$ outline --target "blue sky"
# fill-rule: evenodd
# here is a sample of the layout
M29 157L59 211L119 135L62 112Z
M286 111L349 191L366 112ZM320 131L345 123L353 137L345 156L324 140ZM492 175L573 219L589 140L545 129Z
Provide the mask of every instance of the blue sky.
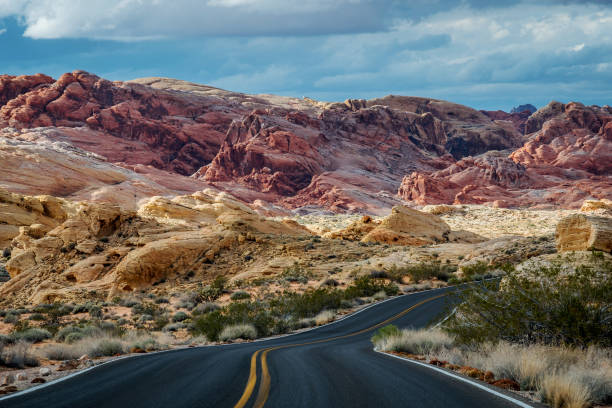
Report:
M72 70L83 69L112 80L124 80L147 76L172 77L248 93L270 93L327 100L343 100L347 98L369 98L393 93L445 99L483 109L509 109L517 104L530 103L541 106L552 100L580 101L586 104L612 105L612 1L508 0L499 2L482 0L334 0L108 0L102 1L56 0L0 0L0 73L27 74L42 72L55 77Z

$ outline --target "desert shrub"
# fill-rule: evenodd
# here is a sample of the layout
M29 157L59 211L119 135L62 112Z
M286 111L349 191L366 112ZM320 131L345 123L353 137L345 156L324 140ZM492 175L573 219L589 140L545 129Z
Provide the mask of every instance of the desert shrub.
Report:
M386 271L382 270L375 270L370 272L370 277L373 278L381 279L388 278L388 275Z
M412 282L417 283L424 280L437 279L445 281L448 281L452 274L456 269L454 266L443 264L438 261L432 262L424 262L414 265L406 265L401 267L393 266L386 272L389 278L397 282L401 282L404 277L408 277Z
M387 332L379 333L372 338L376 349L384 351L399 351L414 354L426 355L431 353L435 353L446 348L450 348L453 344L453 337L439 329L402 330L399 333L393 329L387 329Z
M189 318L189 314L188 316L185 312L178 311L180 312L175 313L172 320L175 322L181 322Z
M16 324L18 321L19 323L20 315L12 312L8 312L5 316L3 322L9 324Z
M520 274L510 274L501 282L481 282L458 294L461 303L447 325L447 329L456 335L464 343L505 340L510 342L531 344L533 343L573 345L583 347L593 344L604 346L612 346L612 310L609 306L612 302L612 280L608 278L612 272L612 265L608 264L599 269L580 267L571 273L566 273L560 266L534 267Z
M43 321L46 319L44 315L40 313L33 313L33 314L29 316L29 320L38 321Z
M192 312L195 315L200 315L208 313L212 311L218 310L221 307L215 303L209 302L205 302L207 303L200 304L195 307Z
M10 258L11 256L11 249L9 248L4 248L2 252L2 256L5 258Z
M309 279L310 275L309 271L300 265L296 262L290 267L285 268L281 274L281 278L288 282L307 283Z
M220 333L223 329L225 322L225 317L220 310L218 310L206 314L199 317L194 321L192 329L192 334L201 334L205 335L208 339L212 341L216 341Z
M325 310L315 315L314 320L316 325L322 325L330 322L334 320L336 315L335 311L329 310Z
M248 292L240 290L235 292L230 295L230 299L233 300L240 300L249 299L252 297L251 296Z
M6 346L0 343L0 366L4 366L14 368L18 368L22 369L26 367L34 367L39 365L39 360L30 352L31 344L23 341L19 341L15 344Z
M96 339L92 341L87 354L91 357L96 357L113 356L119 354L124 354L125 350L124 345L120 341L112 339ZM88 339L82 340L87 341Z
M69 333L65 338L65 342L69 344L72 344L76 342L81 340L87 336L84 333L80 332Z
M541 387L539 391L542 401L547 403L554 408L586 408L590 406L589 394L589 390L588 386L574 379L567 375L551 375L545 377L541 383Z
M387 298L387 295L385 291L380 291L376 293L371 297L375 300L383 300Z
M400 331L398 327L394 325L387 325L377 330L373 336L372 336L371 340L376 346L376 343L381 341L389 337L396 336L400 335Z
M165 332L174 332L181 329L185 328L186 326L185 324L181 322L176 322L178 323L171 323L164 326L162 330Z
M490 268L489 263L482 261L478 261L473 263L472 263L461 266L461 272L467 277L472 277L476 275L481 275L479 276L485 275Z
M125 340L127 343L127 347L130 351L138 349L148 352L156 351L165 349L167 346L160 343L156 338L147 335L129 334Z
M61 341L65 341L67 336L73 333L81 333L82 329L80 327L76 326L67 326L62 328L56 333L55 338L56 340Z
M337 280L330 278L329 278L324 281L323 281L322 285L331 287L335 287L339 286L339 282Z
M129 297L127 298L121 299L118 303L122 306L126 307L133 308L137 305L141 303L139 300L134 298Z
M358 297L366 297L373 296L376 292L384 291L387 295L392 296L399 293L399 288L393 283L385 283L383 280L373 279L368 276L363 276L356 279L345 291L345 298L350 299Z
M60 361L78 359L83 355L80 349L71 346L66 344L50 344L40 349L39 353L46 358L52 360Z
M213 302L219 298L223 293L225 289L227 282L227 278L221 275L216 277L214 281L211 284L206 286L198 291L197 302L195 303L206 302Z
M170 301L166 298L162 297L158 298L155 301L156 304L168 304L169 302Z
M99 306L95 305L88 307L88 312L91 318L102 318L103 315L102 310Z
M244 339L255 339L257 336L257 332L256 328L252 325L248 324L238 324L224 327L219 336L219 341L225 341L237 339L239 338Z
M135 315L149 315L154 317L164 312L162 308L156 304L148 302L141 302L143 303L138 303L132 306L132 313Z
M37 343L52 337L51 333L47 330L40 328L29 328L25 330L12 333L11 336L17 341L23 341L33 343Z
M163 314L156 317L155 318L153 322L153 329L156 330L160 330L164 328L170 321L169 315L165 314Z

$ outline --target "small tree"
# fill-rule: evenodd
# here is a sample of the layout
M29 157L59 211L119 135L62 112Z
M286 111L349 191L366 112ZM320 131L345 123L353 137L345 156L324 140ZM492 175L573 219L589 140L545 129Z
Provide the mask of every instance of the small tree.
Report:
M458 294L461 301L454 316L447 324L447 330L457 335L458 340L467 343L504 340L512 342L527 343L562 344L583 347L593 344L604 346L612 346L612 265L608 262L597 268L582 266L569 272L560 266L540 267L509 275L500 282L481 282Z

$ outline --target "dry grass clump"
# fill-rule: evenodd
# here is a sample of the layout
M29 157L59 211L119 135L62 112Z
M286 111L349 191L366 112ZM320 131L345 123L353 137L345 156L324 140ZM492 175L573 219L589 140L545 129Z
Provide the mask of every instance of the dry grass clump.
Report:
M39 365L39 361L31 352L31 344L24 341L18 341L17 343L10 345L5 345L4 342L0 341L0 367L2 366L16 368L34 367Z
M102 335L82 338L71 344L51 344L39 349L39 353L46 358L59 361L77 359L84 355L86 355L92 358L120 355L130 352L148 352L166 349L168 346L168 339L163 336L154 337L150 335L146 335L135 332L129 332L122 336Z
M316 325L322 325L330 322L334 320L335 318L335 312L331 310L324 310L318 314L314 317L314 321Z
M583 408L598 404L609 404L612 400L612 350L594 347L584 350L575 348L539 345L521 345L502 342L496 344L486 343L475 347L455 346L453 337L440 329L420 330L400 330L391 325L379 330L372 340L377 350L401 352L426 356L431 362L442 362L445 367L457 368L467 375L486 380L481 374L488 370L491 374L489 380L506 379L516 382L522 390L536 391L542 400L555 408Z
M543 400L548 403L554 408L586 408L590 406L590 393L587 385L576 379L567 374L556 374L545 376L540 385L540 394Z
M383 351L394 351L425 355L436 353L446 348L452 347L454 338L445 332L439 329L433 329L427 330L422 329L418 330L404 330L390 334L390 335L377 338L374 341L375 349Z
M249 324L237 324L235 325L231 325L224 327L224 328L219 335L219 340L222 341L234 340L239 338L244 339L255 339L257 336L257 330L253 325Z

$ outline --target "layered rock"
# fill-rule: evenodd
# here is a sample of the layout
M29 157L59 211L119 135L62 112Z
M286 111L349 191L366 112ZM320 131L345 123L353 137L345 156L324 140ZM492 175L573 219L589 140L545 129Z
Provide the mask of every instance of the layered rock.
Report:
M526 131L538 129L529 135L523 146L511 152L489 152L480 156L464 158L445 169L435 172L415 172L405 177L399 190L399 195L406 200L422 204L438 204L487 203L504 207L513 206L519 207L545 205L578 208L585 199L612 199L612 143L611 132L612 115L607 107L586 107L577 103L564 104L552 103L531 115L526 125Z
M462 231L451 231L450 227L439 217L430 213L418 211L404 206L395 206L389 216L377 221L368 216L361 218L344 229L326 234L329 238L366 242L376 242L394 245L420 246L446 242L467 242L472 243L485 241L484 239L475 234Z
M171 277L180 277L196 270L200 270L213 261L221 252L229 250L247 240L254 240L271 235L287 237L311 235L310 231L294 223L269 220L258 215L251 209L227 194L208 190L173 198L155 197L145 202L136 213L108 203L74 202L47 196L33 197L4 192L0 195L2 202L2 224L14 227L2 244L3 248L11 237L10 257L5 266L12 279L0 287L0 298L5 299L18 296L30 303L46 303L78 297L79 293L95 290L108 295L124 293L147 287Z
M559 221L556 231L556 245L559 252L572 251L598 250L606 252L612 252L612 218L608 217L590 216L582 214L574 214Z
M189 175L216 156L227 126L238 113L217 111L214 98L184 93L180 95L134 83L111 82L80 70L62 75L56 82L43 75L13 77L3 76L0 81L0 126L8 126L16 128L55 127L79 128L84 127L84 131L67 133L73 145L106 156L110 161L150 165L184 175Z
M24 194L51 194L78 200L110 201L135 209L138 200L156 195L189 194L211 186L228 191L245 202L260 201L265 208L312 209L323 207L338 212L363 212L382 214L403 199L419 203L486 203L504 206L556 205L574 207L586 199L610 198L611 108L587 107L575 103L565 104L554 102L527 117L527 111L512 113L479 111L441 100L390 95L382 98L331 103L269 95L247 95L172 79L148 78L127 82L111 82L80 70L53 79L44 75L0 77L0 127L4 127L0 140L0 186Z

